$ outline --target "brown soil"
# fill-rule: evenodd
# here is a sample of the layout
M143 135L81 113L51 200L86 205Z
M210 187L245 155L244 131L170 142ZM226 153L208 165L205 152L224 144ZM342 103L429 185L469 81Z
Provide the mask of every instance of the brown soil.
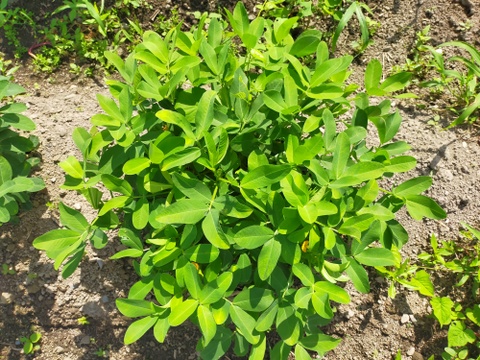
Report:
M106 357L112 359L197 359L195 344L200 335L192 324L171 330L164 344L159 344L148 334L135 344L126 347L121 341L130 320L121 316L115 306L115 298L126 295L130 286L137 280L128 261L107 261L118 245L113 241L102 251L89 253L79 270L67 280L62 279L45 256L31 246L33 238L59 226L57 210L46 203L57 204L61 201L93 217L88 205L76 194L59 189L64 177L57 163L76 151L70 134L78 125L89 129L89 118L100 110L95 97L96 93L108 94L103 79L72 78L67 71L48 76L34 74L26 58L15 80L28 89L22 100L29 105L28 115L36 122L41 145L38 151L43 161L37 175L45 179L47 190L33 196L34 209L23 213L18 224L2 226L0 230L0 264L8 264L15 270L15 274L0 275L0 359L88 360L100 358L94 353L101 349L106 350ZM418 166L408 177L428 174L434 177L434 185L428 193L448 211L448 220L415 222L406 216L400 218L410 235L410 240L403 254L414 261L417 254L427 249L429 236L434 232L442 239L457 239L461 220L480 228L480 139L476 128L456 128L447 132L427 124L438 112L434 110L437 102L424 102L425 108L419 108L419 100L395 102L405 120L397 138L412 144L411 154L418 159ZM387 283L371 271L372 293L363 296L349 287L352 298L351 304L339 307L335 320L326 331L343 339L342 344L325 358L332 360L355 359L392 359L400 349L404 359L426 359L433 354L437 360L446 344L446 333L429 316L428 299L401 288L393 301L387 297ZM471 1L456 2L451 0L373 0L367 2L373 12L373 19L381 23L373 42L362 55L357 57L353 68L356 79L361 79L365 65L371 58L379 58L387 72L392 66L404 63L414 43L415 32L430 24L433 45L449 40L467 40L474 44L480 37L480 6ZM194 19L190 11L216 10L221 6L232 6L232 1L192 0L179 4L180 16L188 22ZM32 325L43 335L40 351L31 356L21 355L18 339L31 333ZM341 37L339 53L352 51L349 44L359 36L352 23L351 30ZM53 9L51 0L37 1L41 5L32 8L30 0L16 1L17 6L28 5L41 16ZM168 12L176 2L172 0L148 2L154 5L145 14L148 20L157 9ZM87 315L90 325L80 325L76 319ZM462 31L460 24L469 20L473 27ZM447 112L439 112L442 121L452 121ZM254 1L248 1L249 8L253 9Z

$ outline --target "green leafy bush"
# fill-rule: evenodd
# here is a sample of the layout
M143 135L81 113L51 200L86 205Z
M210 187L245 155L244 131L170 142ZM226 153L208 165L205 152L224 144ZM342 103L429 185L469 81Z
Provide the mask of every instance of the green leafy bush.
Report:
M108 241L105 230L116 229L124 248L111 259L131 258L140 280L131 287L127 298L116 300L119 311L126 316L136 318L125 334L125 343L132 343L152 328L156 339L163 343L169 329L190 320L199 326L203 335L197 346L203 359L218 359L234 344L234 353L262 359L267 349L266 333L274 328L281 340L270 349L271 358L286 359L292 350L299 359L308 358L307 349L323 354L335 347L340 340L327 335L319 329L334 317L334 303L348 303L351 299L340 283L351 280L359 291L368 293L370 286L365 266L396 265L395 250L407 242L407 233L394 216L405 204L412 218L445 218L445 212L422 192L432 185L429 177L411 179L389 190L380 187L379 179L415 168L416 159L403 154L411 148L403 141L392 141L401 123L400 113L391 111L388 99L374 106L366 93L353 94L359 86L347 83L352 56L332 58L318 31L307 30L294 40L289 32L297 19L266 20L260 17L250 22L241 2L232 13L227 12L230 25L213 17L204 31L204 16L196 29L184 33L177 26L163 38L154 32L145 32L143 41L125 61L113 53L106 54L124 79L108 81L112 97L97 95L104 113L92 116L90 132L78 127L72 136L84 157L69 157L59 164L67 174L63 188L81 192L99 214L91 224L79 212L60 203L60 217L65 229L54 230L36 238L33 245L55 260L57 270L65 262L62 273L66 278L78 266L88 242L101 249ZM389 95L407 84L410 76L399 76L380 82L382 69L378 61L368 69L365 81L368 92ZM377 146L366 143L369 123L377 129Z
M35 130L35 125L32 120L22 114L26 109L26 105L12 100L15 96L26 91L20 86L11 82L9 78L4 76L0 76L0 226L4 223L8 223L19 210L19 204L29 204L29 193L38 191L44 188L44 182L39 178L29 177L33 167L39 163L39 159L29 155L38 146L38 139L32 135L27 138L15 130L27 131Z

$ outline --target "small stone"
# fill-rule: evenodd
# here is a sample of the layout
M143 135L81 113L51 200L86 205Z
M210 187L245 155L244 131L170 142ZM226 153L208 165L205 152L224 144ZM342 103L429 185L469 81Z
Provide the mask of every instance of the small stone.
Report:
M57 354L61 354L65 352L65 349L63 347L59 346L57 346L54 350Z
M0 293L0 304L3 305L7 305L12 303L13 301L13 294L5 292L1 292L3 293Z
M28 293L30 294L34 294L38 293L41 289L41 287L36 283L32 283L26 287Z
M410 320L412 323L416 323L417 321L417 320L413 314L410 314L409 316Z
M106 295L102 296L101 299L102 303L108 303L110 301L108 296Z
M352 319L350 318L354 317L355 313L353 310L348 310L346 316L347 319Z
M80 211L82 209L82 205L79 203L75 203L73 206L74 209Z
M104 261L101 259L97 258L96 261L98 266L100 270L102 269L104 265Z
M54 177L50 179L51 183L55 183L57 181L56 177Z
M455 178L454 177L453 173L449 170L445 170L444 172L443 170L443 176L445 179L446 180L450 182L451 181Z
M61 137L65 137L67 134L67 129L62 126L57 126L57 129L56 130L59 136Z
M105 318L106 314L106 313L102 307L96 302L91 301L82 306L82 313L92 318L97 319L101 319Z
M83 336L80 341L80 345L89 345L90 343L90 338L87 334L86 336Z
M424 360L424 359L423 355L417 352L413 352L415 353L412 356L412 360Z
M408 356L412 356L415 352L415 348L414 347L410 347L407 351L408 352L406 352Z
M409 314L403 314L400 321L402 323L400 324L405 324L409 322L410 321L410 317Z

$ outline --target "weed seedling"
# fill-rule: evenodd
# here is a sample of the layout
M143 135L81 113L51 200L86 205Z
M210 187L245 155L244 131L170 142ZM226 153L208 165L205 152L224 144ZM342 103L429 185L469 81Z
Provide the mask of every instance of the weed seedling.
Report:
M87 317L85 316L83 316L79 318L78 317L77 321L79 325L89 325L90 323Z
M42 335L38 332L34 332L28 337L22 337L21 336L20 341L23 345L23 350L26 355L31 354L39 350L40 350L40 345L39 343L41 339Z
M2 269L1 271L3 275L12 275L16 274L16 271L12 268L14 267L8 266L10 265L4 263L3 265L2 263Z

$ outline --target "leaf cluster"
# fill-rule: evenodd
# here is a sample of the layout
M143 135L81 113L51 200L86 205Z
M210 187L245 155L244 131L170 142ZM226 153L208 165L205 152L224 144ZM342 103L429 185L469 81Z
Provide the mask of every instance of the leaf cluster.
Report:
M467 122L472 123L478 120L480 105L480 84L477 82L480 75L480 51L472 45L458 41L453 41L441 44L438 48L427 46L433 58L433 67L439 76L431 80L423 82L421 85L425 87L434 88L443 92L445 91L454 98L452 108L458 116L455 120L448 125L448 128L456 126ZM456 55L446 59L443 54L443 47L453 47L456 53L463 52L469 55ZM464 68L460 70L454 68L459 63Z
M29 204L29 193L39 191L45 187L43 180L29 176L33 167L39 163L39 159L29 155L38 145L38 139L32 135L26 137L20 134L19 131L26 132L31 131L35 129L35 125L32 120L22 114L26 109L26 105L12 100L15 96L24 92L22 87L10 81L8 77L0 76L0 226L4 223L8 223L19 210L19 204Z
M431 252L426 252L418 255L419 265L411 265L407 259L394 270L388 270L384 268L379 268L380 272L392 281L389 293L391 297L395 296L394 283L398 283L425 296L429 297L432 310L432 315L438 322L440 327L448 326L447 341L447 346L442 354L442 359L446 360L459 359L479 359L471 356L480 350L480 340L478 334L480 323L480 307L477 303L479 284L478 271L480 262L479 249L480 231L466 224L462 225L469 231L463 232L467 242L451 241L438 241L434 234L430 238ZM431 279L436 278L450 279L452 275L457 277L453 289L448 291L447 296L442 296L435 293L442 292L441 288L436 289ZM466 293L470 291L470 296Z
M334 317L336 303L348 303L351 299L340 283L350 280L360 292L368 292L371 286L364 266L391 266L398 263L395 253L409 238L394 214L405 205L412 218L445 218L445 212L431 199L421 194L432 185L429 176L408 180L388 190L380 188L379 180L415 168L416 158L403 154L411 148L405 142L393 140L402 120L387 99L376 105L370 103L370 96L389 95L407 85L409 77L404 74L381 81L381 64L373 63L365 77L366 92L358 92L359 86L348 82L351 56L332 58L318 30L307 30L294 39L290 33L297 18L270 20L258 17L250 22L242 2L231 13L227 11L228 22L213 17L205 30L206 15L189 32L173 27L164 38L151 31L145 32L143 40L125 60L110 51L105 54L124 79L108 81L111 96L97 95L103 113L92 116L90 131L78 127L72 136L83 157L70 156L59 164L66 173L64 188L80 192L99 213L90 224L81 213L60 203L60 220L66 228L53 230L35 239L34 246L54 259L57 270L63 264L63 277L71 274L80 262L88 242L100 249L109 242L105 231L116 228L123 247L112 259L131 258L140 280L131 287L127 298L115 301L123 315L136 319L125 333L125 343L133 343L152 328L155 338L163 343L169 329L190 320L199 326L203 335L196 346L203 359L219 359L232 345L236 354L262 360L267 350L266 332L275 330L281 340L269 350L271 358L286 359L292 350L299 359L309 358L307 349L324 355L340 341L323 333L320 328ZM367 145L368 124L376 129L378 146ZM314 63L302 60L314 57Z

